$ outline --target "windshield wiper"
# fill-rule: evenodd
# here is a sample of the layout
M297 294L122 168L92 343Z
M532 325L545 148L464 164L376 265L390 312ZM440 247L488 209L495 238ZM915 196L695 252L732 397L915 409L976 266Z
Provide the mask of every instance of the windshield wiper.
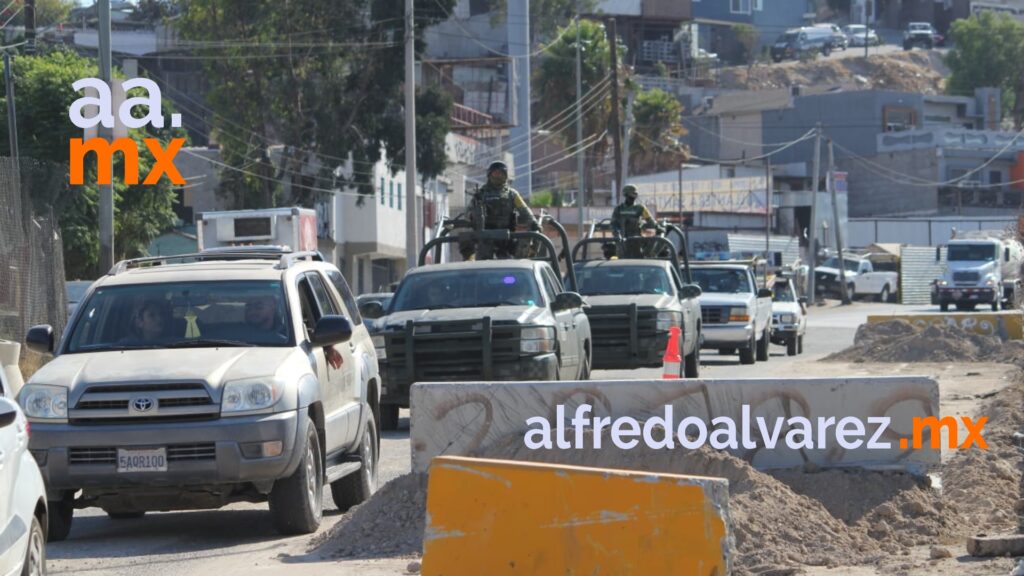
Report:
M513 301L498 301L500 302L479 303L474 305L477 307L489 307L506 306L504 305L513 306L528 306L529 304Z
M194 339L192 340L184 340L167 344L165 348L180 348L203 347L244 347L253 346L253 344L241 341L224 339Z

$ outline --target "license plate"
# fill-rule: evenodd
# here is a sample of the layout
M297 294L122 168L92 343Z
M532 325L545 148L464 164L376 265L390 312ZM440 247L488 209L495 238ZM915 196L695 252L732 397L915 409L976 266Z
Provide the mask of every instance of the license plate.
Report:
M958 299L962 297L962 293L961 292L957 290L958 291L953 291L952 295L954 299Z
M118 449L118 473L149 472L167 472L167 466L166 449L162 447L154 449Z

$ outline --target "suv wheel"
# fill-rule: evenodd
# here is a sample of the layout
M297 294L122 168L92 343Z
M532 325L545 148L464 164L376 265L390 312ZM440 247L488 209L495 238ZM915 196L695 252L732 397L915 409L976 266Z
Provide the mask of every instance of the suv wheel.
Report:
M378 447L377 430L372 413L370 411L359 450L359 456L361 463L361 467L359 471L344 477L331 484L331 491L333 500L339 511L344 512L352 507L365 501L371 497L376 490L377 484Z
M700 368L700 349L699 336L697 341L699 342L695 343L694 349L690 354L685 357L684 374L686 378L699 378Z
M769 328L766 328L762 336L761 340L757 342L756 351L757 356L756 361L769 361L769 345L770 337Z
M584 349L582 357L580 371L579 376L579 380L583 381L590 380L591 366L590 354L587 349Z
M739 353L740 357L740 363L744 365L755 364L755 352L757 344L756 341L756 335L751 335L750 341L745 348L741 348Z
M307 424L304 453L298 467L291 476L275 482L269 498L269 506L275 529L284 534L306 534L314 532L319 526L322 517L323 499L323 481L324 475L318 434L311 420Z
M42 576L46 573L45 544L46 540L38 518L33 517L29 537L28 545L23 566L22 576Z
M74 508L73 503L73 496L66 495L62 500L49 502L47 523L48 527L47 534L47 541L52 542L65 540L69 535L72 525Z
M399 426L399 413L400 407L396 404L385 404L380 407L381 419L381 429L390 431L397 430Z
M798 354L798 337L794 335L786 342L787 350L787 356L794 356Z
M888 285L885 285L879 295L879 302L885 303L889 301L889 296L890 294Z

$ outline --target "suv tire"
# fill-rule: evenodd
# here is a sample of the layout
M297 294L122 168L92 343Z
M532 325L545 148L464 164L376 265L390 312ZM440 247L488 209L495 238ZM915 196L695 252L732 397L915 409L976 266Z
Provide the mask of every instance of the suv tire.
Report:
M359 458L362 465L359 471L348 475L332 483L330 487L333 500L339 511L344 512L370 498L376 490L377 484L377 466L379 459L377 429L372 412L369 412L368 419L359 448Z
M786 342L787 350L787 356L794 356L798 354L798 336L793 336Z
M755 356L756 346L756 335L752 335L749 343L745 348L741 348L739 352L740 362L743 365L749 365L754 364L756 360Z
M699 337L697 342L694 346L694 350L684 358L684 374L686 378L699 378L700 374L700 350Z
M396 404L385 404L380 407L381 419L381 429L390 431L397 430L399 426L399 413L400 407Z
M769 343L770 337L769 332L770 328L766 328L761 339L757 342L756 351L756 361L768 361L770 356L769 351Z
M66 496L62 500L49 502L48 506L47 533L47 542L64 541L68 536L72 527L74 509L72 497Z
M306 534L314 532L319 526L322 518L323 504L323 487L324 473L319 438L312 421L307 419L306 440L303 446L303 455L296 470L288 477L275 482L269 497L269 506L275 530L283 534Z
M45 548L46 538L44 534L38 518L33 517L31 527L29 533L29 540L23 565L22 576L34 576L46 574L46 552Z

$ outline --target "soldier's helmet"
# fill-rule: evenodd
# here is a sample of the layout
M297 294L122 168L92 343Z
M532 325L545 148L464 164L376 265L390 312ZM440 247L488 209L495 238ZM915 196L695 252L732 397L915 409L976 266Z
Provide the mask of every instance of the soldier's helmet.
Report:
M630 184L623 187L623 192L624 196L634 198L634 199L638 197L638 192L636 186Z
M495 171L495 170L499 170L503 172L507 175L508 171L507 165L503 162L497 161L490 164L487 171L487 175Z

